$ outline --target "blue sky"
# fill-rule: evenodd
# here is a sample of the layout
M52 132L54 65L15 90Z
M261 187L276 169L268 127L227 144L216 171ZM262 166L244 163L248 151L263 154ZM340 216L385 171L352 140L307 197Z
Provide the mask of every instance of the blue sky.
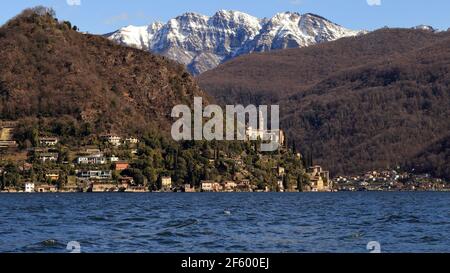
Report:
M211 15L220 9L239 10L258 17L272 17L276 12L293 11L304 13L316 13L348 28L372 30L386 26L393 27L408 27L425 24L444 30L450 28L450 1L446 0L16 0L12 1L2 1L0 12L0 24L2 24L25 8L38 5L53 7L56 11L58 18L70 21L84 31L99 34L110 32L127 25L146 25L154 21L160 21L165 22L174 17L188 11Z

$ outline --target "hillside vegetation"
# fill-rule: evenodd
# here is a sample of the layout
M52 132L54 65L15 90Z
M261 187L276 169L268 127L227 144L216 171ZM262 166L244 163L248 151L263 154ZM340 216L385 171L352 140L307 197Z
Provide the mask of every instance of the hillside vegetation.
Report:
M14 120L45 124L63 123L64 129L46 128L56 134L66 130L83 134L111 132L132 134L145 132L152 129L163 130L170 128L170 113L173 106L180 103L187 104L193 101L193 95L204 96L182 65L143 51L117 45L103 37L79 33L69 22L59 22L51 11L45 8L28 9L5 24L0 30L0 120Z
M448 138L450 131L450 32L434 33L430 31L401 29L383 29L363 36L342 39L337 41L301 49L293 49L261 54L252 54L235 59L201 75L198 79L200 85L205 91L225 104L280 104L282 126L288 131L288 138L304 151L310 151L317 162L331 168L334 174L352 174L372 169L391 168L399 166L428 166L420 170L448 178L448 173L441 171L450 164L447 156L437 156L428 164L419 163L425 159L421 154L435 154L434 144Z

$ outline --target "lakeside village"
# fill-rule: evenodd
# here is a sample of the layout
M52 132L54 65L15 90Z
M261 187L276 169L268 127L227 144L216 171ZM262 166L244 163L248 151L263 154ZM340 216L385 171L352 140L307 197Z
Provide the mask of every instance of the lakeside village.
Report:
M320 166L312 166L312 158L309 162L298 153L293 152L286 147L286 140L282 130L275 131L246 128L247 139L255 135L262 138L265 133L273 141L278 142L282 148L278 152L267 155L257 151L257 146L248 141L239 145L223 148L229 152L222 151L218 148L204 147L200 149L191 147L184 156L170 152L161 153L161 149L151 149L147 139L144 143L136 137L107 134L99 136L97 140L86 145L75 148L61 142L58 137L41 136L34 129L35 145L26 149L19 149L18 144L14 138L14 131L18 125L14 122L0 122L0 169L1 193L87 192L296 192L300 191L321 192L344 191L445 191L450 190L449 184L440 179L435 179L425 175L415 175L394 170L380 171L372 171L360 176L330 178L330 174ZM150 162L147 167L142 162ZM150 144L154 148L159 146Z

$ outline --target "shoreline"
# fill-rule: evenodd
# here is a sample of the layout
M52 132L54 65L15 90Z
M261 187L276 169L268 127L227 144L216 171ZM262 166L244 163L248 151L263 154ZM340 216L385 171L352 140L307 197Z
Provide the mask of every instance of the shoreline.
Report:
M328 193L326 194L337 193L398 193L402 192L407 193L413 193L436 192L450 192L450 190L404 190L400 191L332 191L316 192L312 191L298 192L275 192L277 191L260 192L254 191L256 192L160 192L156 191L134 192L68 192L64 191L58 192L0 192L0 195L5 194L15 194L30 195L53 194L87 194L85 195L94 194L209 194L233 194L237 193L242 194L265 194L269 193L286 194L295 194L299 193L303 194L306 193L317 194L321 194Z

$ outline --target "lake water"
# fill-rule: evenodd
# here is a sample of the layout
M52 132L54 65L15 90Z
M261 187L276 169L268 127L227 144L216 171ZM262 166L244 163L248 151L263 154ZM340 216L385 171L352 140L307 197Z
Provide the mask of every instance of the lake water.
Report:
M364 192L357 193L344 192L340 193L166 193L44 194L0 194L0 252L66 252L67 242L78 241L82 252L294 252L367 252L367 244L371 241L379 242L382 252L450 252L450 193L428 192L419 193L395 192L380 193Z

